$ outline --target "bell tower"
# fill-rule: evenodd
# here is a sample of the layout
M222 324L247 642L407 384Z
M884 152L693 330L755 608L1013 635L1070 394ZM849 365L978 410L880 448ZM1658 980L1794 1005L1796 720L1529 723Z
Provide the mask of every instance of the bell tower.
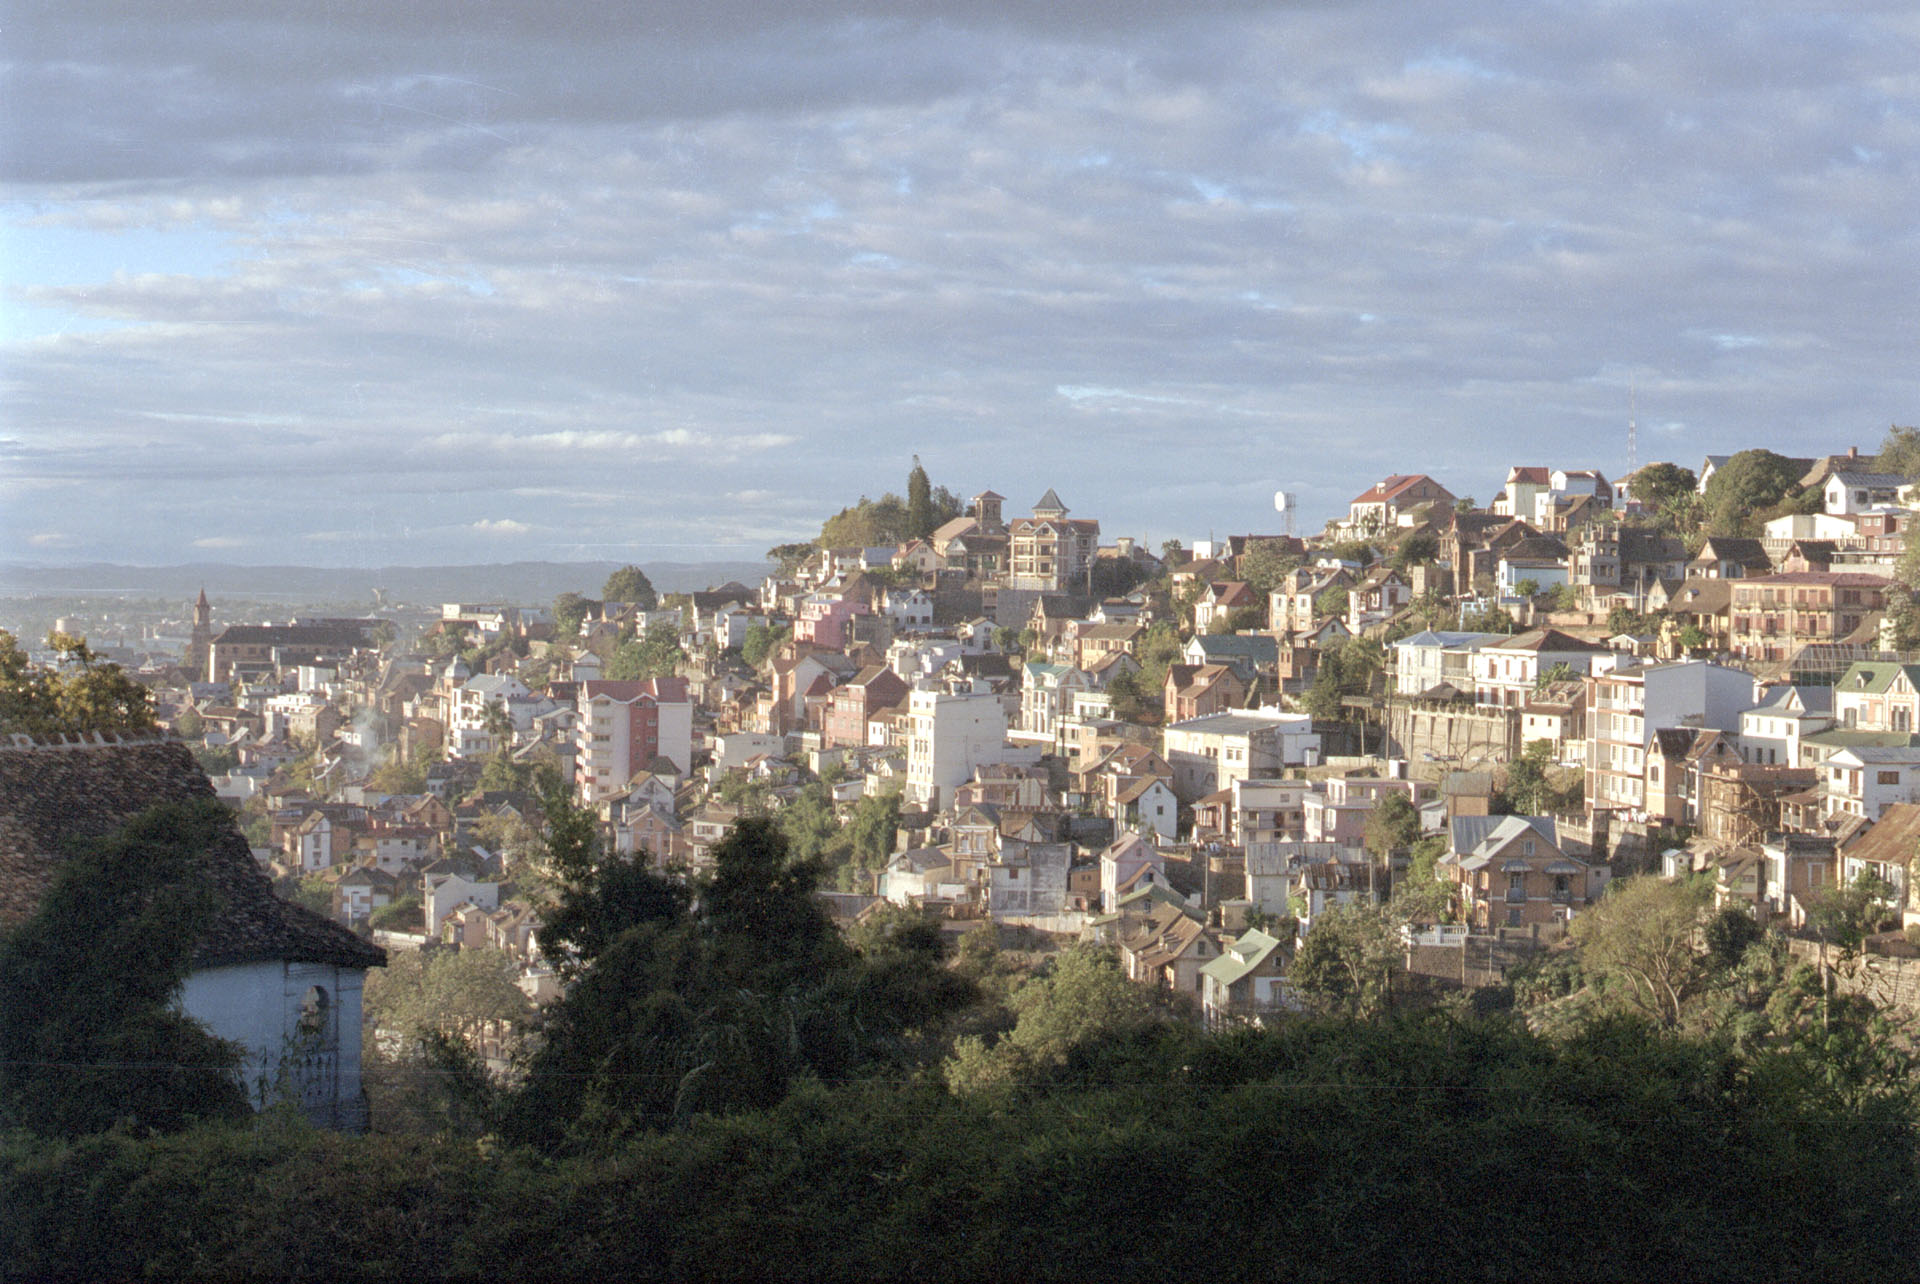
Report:
M196 676L196 680L210 680L209 664L213 632L211 617L211 606L203 585L194 604L193 627L185 659L185 667Z

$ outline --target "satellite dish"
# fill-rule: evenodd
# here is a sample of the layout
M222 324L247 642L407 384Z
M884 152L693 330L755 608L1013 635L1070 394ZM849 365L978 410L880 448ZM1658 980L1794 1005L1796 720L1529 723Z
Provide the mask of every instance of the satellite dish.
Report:
M1293 507L1293 498L1288 492L1280 491L1275 493L1274 500L1274 506L1277 512L1285 512Z

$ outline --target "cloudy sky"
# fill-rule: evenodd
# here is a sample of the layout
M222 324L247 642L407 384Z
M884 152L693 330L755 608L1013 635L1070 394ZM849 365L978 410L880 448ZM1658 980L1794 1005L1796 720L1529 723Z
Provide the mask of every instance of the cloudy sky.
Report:
M1869 1L1824 14L1786 3L1163 3L1159 0L584 0L334 0L292 6L260 0L6 0L1 6L0 560L374 564L594 558L732 559L814 533L824 512L903 484L913 455L961 495L992 487L1024 508L1049 486L1106 531L1160 539L1279 529L1272 492L1292 490L1310 527L1386 472L1420 470L1485 501L1513 462L1626 469L1628 416L1638 417L1640 462L1760 446L1798 454L1876 444L1890 422L1920 422L1920 10Z

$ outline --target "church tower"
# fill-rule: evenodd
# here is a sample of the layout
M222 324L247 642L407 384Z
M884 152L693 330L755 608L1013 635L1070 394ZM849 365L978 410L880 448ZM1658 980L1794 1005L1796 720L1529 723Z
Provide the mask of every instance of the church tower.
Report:
M197 681L210 680L208 671L213 633L210 603L203 586L195 602L193 626L188 649L185 658L185 666Z

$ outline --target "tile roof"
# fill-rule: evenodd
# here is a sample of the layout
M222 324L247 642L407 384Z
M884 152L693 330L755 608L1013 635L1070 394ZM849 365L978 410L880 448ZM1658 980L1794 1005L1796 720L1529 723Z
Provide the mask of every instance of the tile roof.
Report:
M130 737L38 742L19 736L0 746L0 927L12 927L31 915L49 886L68 843L102 836L151 806L171 802L189 803L215 797L212 785L184 744L176 740ZM383 965L386 955L338 924L277 898L237 828L231 828L203 856L203 865L222 904L193 958L197 969L274 960L327 963L359 968Z

